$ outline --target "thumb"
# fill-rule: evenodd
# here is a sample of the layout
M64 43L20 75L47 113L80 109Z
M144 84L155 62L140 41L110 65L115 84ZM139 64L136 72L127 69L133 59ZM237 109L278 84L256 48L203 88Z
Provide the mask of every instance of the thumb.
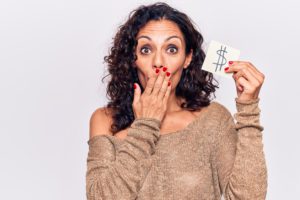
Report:
M139 84L135 83L134 84L134 89L135 87L134 91L134 95L133 104L136 104L140 101L141 91Z

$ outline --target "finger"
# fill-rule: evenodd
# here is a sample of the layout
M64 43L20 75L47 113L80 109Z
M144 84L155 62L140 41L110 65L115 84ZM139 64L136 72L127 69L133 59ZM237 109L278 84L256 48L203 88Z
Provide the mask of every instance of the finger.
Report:
M158 97L159 100L163 100L163 99L168 88L168 84L171 76L171 73L170 72L166 72L166 75L162 84L162 86L159 92Z
M164 81L167 68L165 66L162 71L161 69L157 78L153 87L153 89L151 95L157 96L162 86L163 81Z
M253 74L256 74L256 76L255 76L261 84L262 82L263 84L264 78L264 74L259 71L253 64L249 62L248 65L249 63L250 71L252 71Z
M235 80L237 80L241 77L243 77L249 81L251 85L255 86L259 86L260 85L259 80L255 78L255 74L254 76L250 70L249 72L249 68L244 68L242 69L235 74L234 75Z
M251 64L249 64L245 62L238 61L234 61L231 65L230 63L229 69L225 71L228 72L232 72L238 74L233 77L238 76L237 78L244 74L248 78L246 79L252 82L256 85L260 85L262 82L260 75L254 72L250 65ZM238 73L241 71L245 71L246 72Z
M250 62L246 61L233 61L233 64L245 64L250 66L251 68L252 69L253 69L255 73L260 74L259 70Z
M238 85L238 89L241 93L243 91L243 87L240 85Z
M236 64L242 65L247 67L252 73L256 79L260 82L262 81L262 73L258 71L256 67L250 62L242 61L237 61Z
M147 95L150 95L151 94L157 78L158 78L158 73L153 74L155 75L150 76L149 80L147 82L145 89L143 93Z
M242 86L244 91L247 90L247 91L251 91L253 87L249 82L250 81L246 80L243 76L238 79L237 80L238 84Z
M243 91L243 87L237 82L236 74L235 72L232 76L238 89L240 90L238 91Z
M232 64L229 64L229 69L230 67L231 66L236 65L247 66L252 73L253 74L254 74L256 79L260 82L263 82L264 76L251 62L243 61L232 61L231 60Z
M233 73L237 72L243 68L246 67L241 64L238 64L235 62L231 64L226 68L223 70L227 73ZM228 70L225 70L226 69Z
M168 99L170 95L172 87L172 84L170 80L169 79L170 83L167 88L166 92L163 99L163 104L166 105L168 101Z
M139 102L141 94L141 87L140 89L139 84L135 83L134 83L134 88L135 86L134 93L133 104L137 104Z
M254 77L257 81L258 83L262 82L262 78L260 74L255 71L250 65L248 68L249 71Z

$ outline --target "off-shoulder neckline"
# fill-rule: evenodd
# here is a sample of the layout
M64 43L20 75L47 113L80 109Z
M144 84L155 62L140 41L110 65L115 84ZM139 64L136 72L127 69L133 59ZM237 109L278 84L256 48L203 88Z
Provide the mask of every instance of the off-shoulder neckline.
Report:
M166 134L160 134L160 138L166 138L176 135L181 134L189 130L197 124L207 113L207 111L211 105L212 104L217 103L212 101L209 106L204 107L202 111L200 111L199 116L198 116L186 126L183 128L179 130L170 132Z
M182 129L165 134L160 135L159 137L162 138L166 138L186 132L188 130L189 130L199 121L207 114L207 110L209 110L209 107L213 104L218 104L218 102L212 101L211 101L209 105L205 107L204 107L203 111L200 112L199 116L198 116L186 126ZM88 140L88 144L89 143L97 138L106 137L111 138L116 141L121 142L125 141L123 140L125 139L120 139L112 135L106 134L102 135L97 135L92 138Z

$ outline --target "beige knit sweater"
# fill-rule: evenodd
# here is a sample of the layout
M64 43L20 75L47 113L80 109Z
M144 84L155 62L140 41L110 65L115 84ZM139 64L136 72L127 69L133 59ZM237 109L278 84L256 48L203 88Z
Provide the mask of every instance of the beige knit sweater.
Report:
M123 140L110 135L96 135L88 141L89 149L87 160L86 183L86 195L88 200L127 200L131 199L144 200L220 200L222 195L227 200L261 200L266 198L267 188L267 170L263 148L262 137L263 128L259 121L260 116L259 99L243 102L235 98L237 112L233 118L230 112L221 104L214 101L192 122L182 130L160 136L160 121L153 118L142 118L134 120L129 129L127 137Z

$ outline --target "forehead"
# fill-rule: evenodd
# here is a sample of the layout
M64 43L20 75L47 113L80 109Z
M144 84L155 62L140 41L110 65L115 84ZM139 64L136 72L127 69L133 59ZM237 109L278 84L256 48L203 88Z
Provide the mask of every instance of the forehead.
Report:
M160 36L166 36L175 35L181 38L183 38L183 35L180 29L176 23L169 20L167 20L163 19L165 20L152 20L146 23L139 31L137 35L137 37L141 36L142 35L147 35L151 37Z

